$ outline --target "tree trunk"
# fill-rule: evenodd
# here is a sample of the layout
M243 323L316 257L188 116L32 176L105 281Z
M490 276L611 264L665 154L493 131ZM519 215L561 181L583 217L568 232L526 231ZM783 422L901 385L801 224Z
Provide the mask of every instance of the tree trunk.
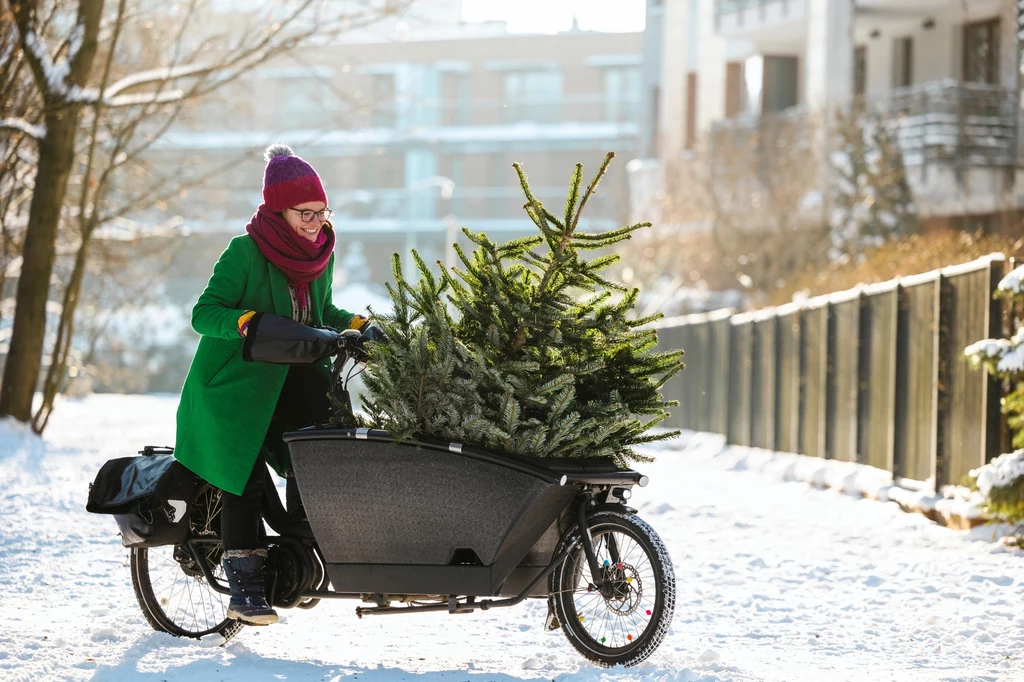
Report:
M31 419L32 400L40 369L46 329L46 307L55 255L58 229L70 171L74 162L76 133L82 104L67 101L68 89L86 85L98 46L99 24L103 9L104 0L78 0L74 30L78 45L66 57L66 76L55 84L53 67L35 55L39 45L37 14L40 3L23 1L10 4L18 30L21 46L31 69L45 108L45 135L38 141L38 163L22 254L23 261L17 288L15 314L9 350L0 387L0 417L7 416L26 422Z
M31 419L32 400L40 370L46 326L46 307L49 291L49 282L54 263L59 220L73 159L79 107L65 107L46 116L47 133L39 144L39 163L22 253L23 261L16 294L16 308L10 346L0 387L0 416L12 416L22 422Z

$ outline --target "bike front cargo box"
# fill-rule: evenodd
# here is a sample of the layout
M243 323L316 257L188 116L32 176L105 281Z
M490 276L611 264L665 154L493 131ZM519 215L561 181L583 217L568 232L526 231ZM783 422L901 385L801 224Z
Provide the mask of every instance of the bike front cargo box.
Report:
M518 593L551 562L560 533L558 521L581 488L564 473L537 460L447 443L421 441L420 445L395 443L385 431L362 429L313 429L285 434L304 507L326 564L334 590L345 593L416 594L498 596ZM636 472L619 472L609 461L598 466L609 475L636 476ZM571 473L585 471L574 462L566 467ZM546 595L546 584L533 591L534 595Z

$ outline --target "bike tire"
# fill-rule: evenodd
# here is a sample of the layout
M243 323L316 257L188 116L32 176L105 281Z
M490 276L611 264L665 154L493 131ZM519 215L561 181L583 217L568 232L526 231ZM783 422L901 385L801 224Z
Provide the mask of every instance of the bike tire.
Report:
M153 629L179 637L198 639L218 633L227 642L243 628L244 624L226 616L229 597L212 589L190 551L183 545L131 549L130 566L133 589L142 613ZM216 575L224 573L220 563L222 547L216 530L219 526L220 491L206 483L196 494L190 522L189 538L195 538L201 560L206 561L208 569Z
M608 510L595 513L588 517L588 523L602 569L612 576L618 592L609 599L600 593L589 578L590 570L577 529L569 534L565 543L575 546L549 579L550 597L557 618L570 644L587 659L602 667L637 665L649 657L659 646L668 632L674 613L676 587L673 567L664 543L647 523L630 513ZM617 565L612 565L608 537L615 538L618 549L626 548Z
M167 607L173 599L159 596L154 589L150 569L150 548L132 548L130 562L133 587L137 601L144 616L154 630L167 633L177 637L197 639L216 634L221 635L226 643L244 627L243 623L226 617L226 609L227 599L210 601L206 607L212 617L208 616L201 621L197 618L183 618L180 610L175 608L175 613L169 614ZM212 593L205 581L187 575L182 571L181 580L186 581L196 581L195 589L200 590L205 589ZM183 584L179 588L182 595L192 591ZM213 615L215 609L222 609L223 617ZM174 571L174 567L165 567L164 571Z

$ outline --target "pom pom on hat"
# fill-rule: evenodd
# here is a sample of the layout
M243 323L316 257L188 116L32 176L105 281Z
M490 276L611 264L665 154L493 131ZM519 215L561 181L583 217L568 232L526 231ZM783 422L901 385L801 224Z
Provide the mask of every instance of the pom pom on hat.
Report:
M273 143L267 147L264 153L264 160L268 162L275 157L284 156L295 156L293 150L288 146L282 143Z
M267 162L264 174L263 197L265 206L273 212L281 212L290 207L313 201L320 201L327 205L327 197L319 176L309 163L297 156L289 146L281 143L274 143L267 147L264 157Z

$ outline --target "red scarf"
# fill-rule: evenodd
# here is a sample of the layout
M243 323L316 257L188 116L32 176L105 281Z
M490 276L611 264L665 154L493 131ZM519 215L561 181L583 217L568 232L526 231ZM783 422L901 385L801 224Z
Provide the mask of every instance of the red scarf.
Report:
M265 257L285 274L295 293L301 309L308 309L309 284L323 274L327 267L335 245L335 235L331 224L325 222L315 241L311 241L298 234L281 216L270 211L265 205L261 204L246 228L247 233L252 237ZM300 312L293 310L293 316Z

